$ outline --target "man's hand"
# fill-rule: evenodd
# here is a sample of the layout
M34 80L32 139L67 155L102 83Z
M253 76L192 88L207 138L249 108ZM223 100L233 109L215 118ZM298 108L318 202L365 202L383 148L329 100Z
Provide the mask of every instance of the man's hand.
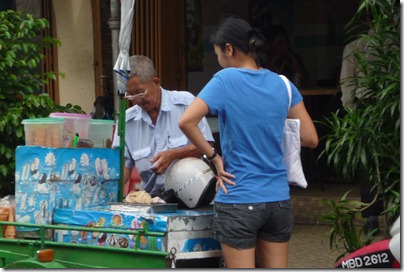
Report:
M151 157L150 162L154 165L150 168L155 174L159 175L164 174L167 169L170 165L175 159L173 150L167 150L161 152L157 154L152 159Z

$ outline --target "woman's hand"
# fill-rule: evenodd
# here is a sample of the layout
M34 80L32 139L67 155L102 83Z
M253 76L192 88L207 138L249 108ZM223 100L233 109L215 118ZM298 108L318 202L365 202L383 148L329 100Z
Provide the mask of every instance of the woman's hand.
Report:
M225 183L226 183L235 187L236 183L230 180L230 178L234 180L235 176L231 174L224 171L224 167L223 158L219 155L216 156L216 157L211 160L211 161L215 166L217 174L216 179L217 177L216 190L217 192L220 187L222 189L224 193L228 192L226 188Z

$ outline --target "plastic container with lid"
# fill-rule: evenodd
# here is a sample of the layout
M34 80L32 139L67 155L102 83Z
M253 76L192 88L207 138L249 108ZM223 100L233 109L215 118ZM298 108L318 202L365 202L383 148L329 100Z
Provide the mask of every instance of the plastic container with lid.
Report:
M50 117L55 118L64 118L63 135L63 147L72 147L73 140L76 134L78 134L80 139L88 139L89 123L90 125L91 115L86 114L68 113L55 112L50 114Z
M112 143L114 120L96 119L91 119L90 124L89 132L89 136L88 138L94 143L94 147L109 148L111 147Z
M64 118L35 118L33 119L25 119L21 122L24 126L25 134L25 141L27 146L39 146L57 148L63 147L63 132Z

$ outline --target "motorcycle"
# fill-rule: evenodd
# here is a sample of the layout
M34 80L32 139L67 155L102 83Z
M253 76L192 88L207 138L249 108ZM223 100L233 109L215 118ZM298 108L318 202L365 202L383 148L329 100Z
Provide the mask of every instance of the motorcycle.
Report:
M391 238L382 240L371 244L360 249L346 256L336 263L334 267L337 268L347 268L351 269L360 268L360 269L367 268L401 268L400 247L400 217L398 217L391 228L390 231Z

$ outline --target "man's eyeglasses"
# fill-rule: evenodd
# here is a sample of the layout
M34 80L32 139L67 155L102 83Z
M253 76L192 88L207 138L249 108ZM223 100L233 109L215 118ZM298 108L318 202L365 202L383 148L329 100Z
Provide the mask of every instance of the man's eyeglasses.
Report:
M134 95L127 95L127 92L125 92L125 94L124 98L129 100L133 100L137 98L141 99L142 98L145 96L148 90L147 88L145 92Z

